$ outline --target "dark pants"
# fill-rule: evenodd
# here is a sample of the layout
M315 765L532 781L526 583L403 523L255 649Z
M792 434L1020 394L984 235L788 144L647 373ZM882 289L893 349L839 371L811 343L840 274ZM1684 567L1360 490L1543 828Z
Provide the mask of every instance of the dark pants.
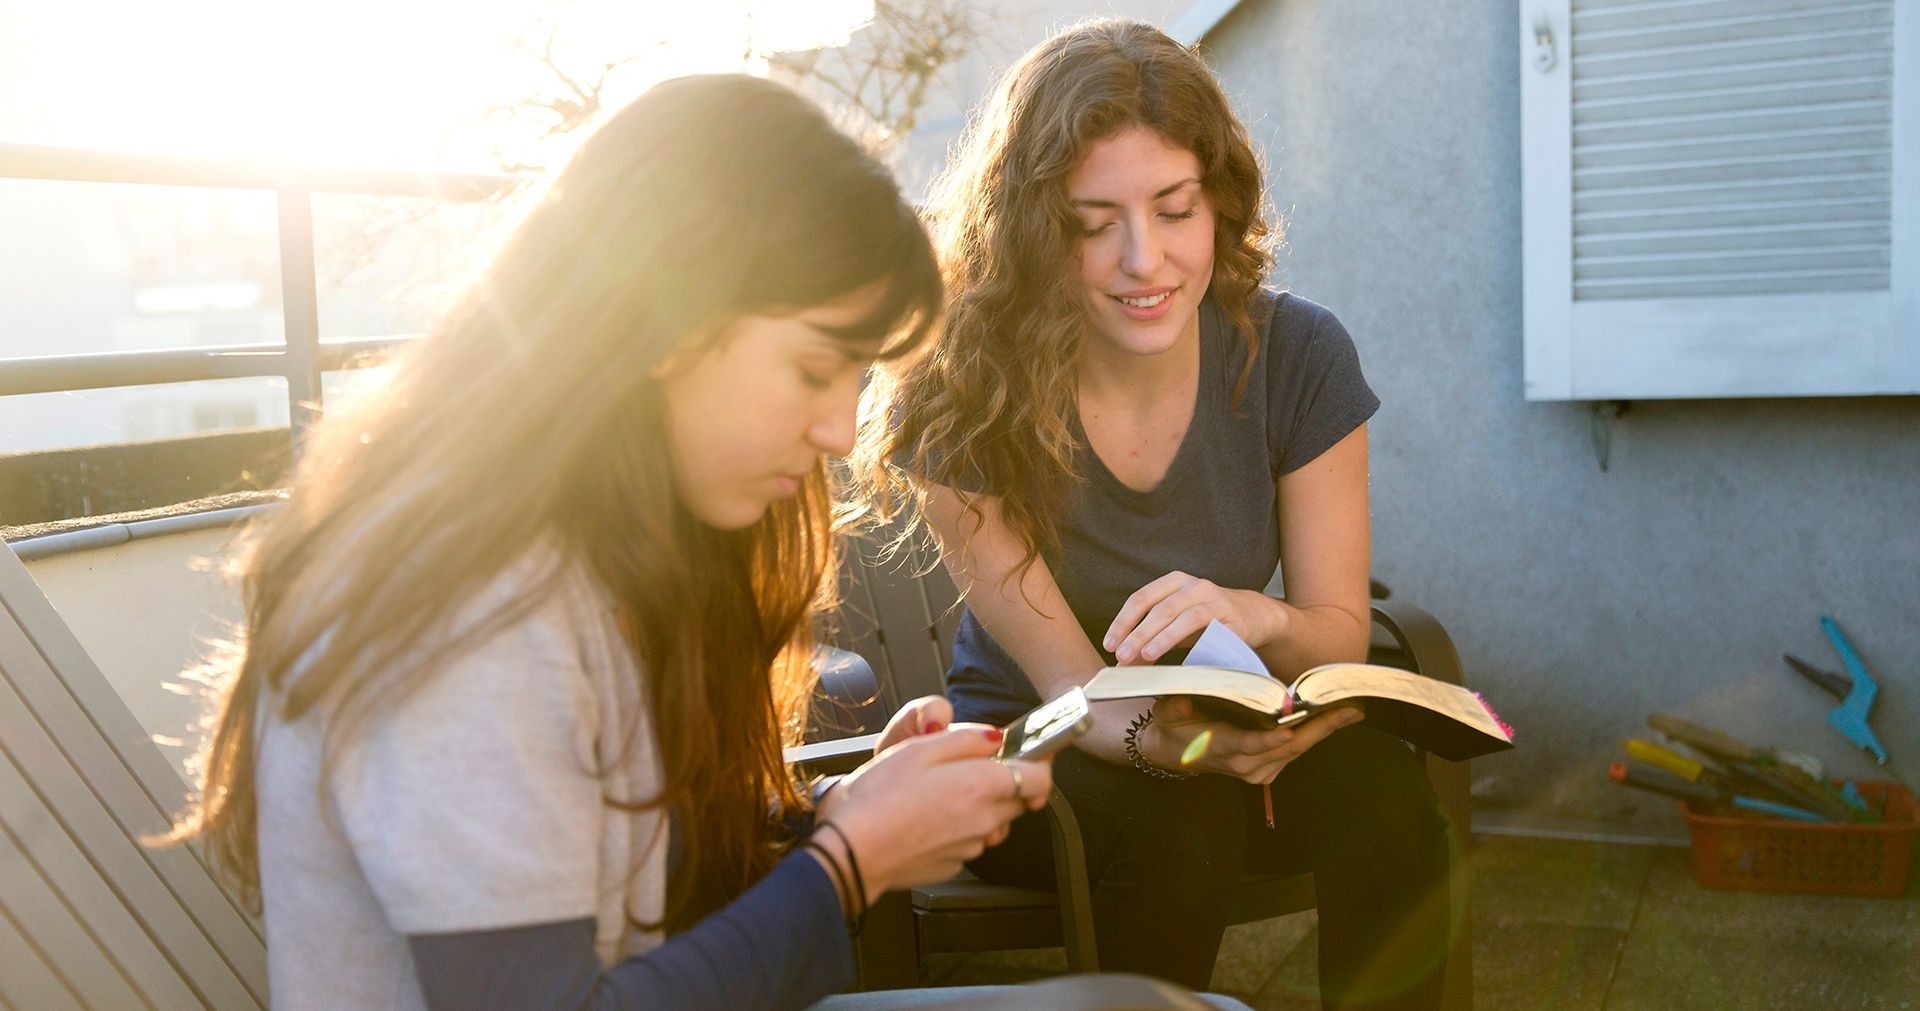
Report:
M1290 764L1272 785L1276 829L1267 829L1258 788L1218 774L1171 782L1069 750L1055 760L1054 781L1070 800L1087 848L1099 968L1152 975L1198 990L1206 989L1221 941L1230 897L1244 872L1314 874L1319 907L1319 961L1322 1001L1327 1007L1436 1007L1449 940L1447 823L1417 758L1398 738L1362 725L1339 731ZM1042 812L1017 819L1006 842L969 865L978 876L997 883L1053 888L1050 830Z

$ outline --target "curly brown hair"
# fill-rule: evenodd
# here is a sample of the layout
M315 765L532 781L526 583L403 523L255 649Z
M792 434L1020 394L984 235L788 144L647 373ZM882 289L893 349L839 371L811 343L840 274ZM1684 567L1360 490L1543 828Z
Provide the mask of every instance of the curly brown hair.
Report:
M959 155L937 182L929 211L949 295L944 330L920 355L879 371L867 394L861 439L851 465L868 508L884 520L906 504L921 505L930 484L996 495L1006 522L1027 550L1016 575L1057 544L1064 489L1079 480L1073 424L1076 364L1088 323L1075 267L1083 228L1066 194L1066 179L1094 144L1132 126L1143 125L1196 156L1216 219L1212 296L1244 340L1244 358L1233 394L1237 405L1259 349L1249 308L1271 265L1275 232L1264 217L1263 168L1216 78L1196 52L1141 21L1106 19L1070 27L1032 49L1006 73L967 131Z

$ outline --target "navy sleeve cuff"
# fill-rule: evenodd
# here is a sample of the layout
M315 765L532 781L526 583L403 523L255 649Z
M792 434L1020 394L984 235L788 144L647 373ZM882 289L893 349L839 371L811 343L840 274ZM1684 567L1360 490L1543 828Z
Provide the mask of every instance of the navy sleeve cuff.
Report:
M489 1007L628 1009L672 1007L801 1009L846 988L854 978L853 954L837 891L826 869L804 851L795 851L732 903L648 952L600 973L593 945L593 922L588 919L491 931L410 936L409 943L424 996L432 1008Z

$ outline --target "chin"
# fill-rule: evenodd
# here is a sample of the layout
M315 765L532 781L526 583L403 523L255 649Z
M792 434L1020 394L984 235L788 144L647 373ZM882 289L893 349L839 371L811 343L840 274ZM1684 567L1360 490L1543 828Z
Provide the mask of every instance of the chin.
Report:
M1152 357L1170 352L1180 345L1193 317L1189 315L1187 319L1177 323L1166 319L1155 321L1150 327L1129 319L1123 319L1104 328L1103 337L1110 346L1129 354L1144 357Z
M742 530L757 524L770 508L771 502L764 500L705 503L698 506L690 506L689 510L698 521L707 526L722 531Z

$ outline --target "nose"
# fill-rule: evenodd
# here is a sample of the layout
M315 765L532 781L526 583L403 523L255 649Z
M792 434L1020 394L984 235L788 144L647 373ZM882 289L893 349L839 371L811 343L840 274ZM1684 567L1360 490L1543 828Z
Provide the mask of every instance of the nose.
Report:
M829 456L842 457L849 455L853 451L857 429L858 401L863 384L858 377L851 381L839 383L832 395L822 398L821 408L808 430L808 441L818 451Z
M1164 252L1150 220L1134 222L1127 230L1126 244L1122 254L1121 268L1130 276L1146 280L1152 279L1164 262Z

